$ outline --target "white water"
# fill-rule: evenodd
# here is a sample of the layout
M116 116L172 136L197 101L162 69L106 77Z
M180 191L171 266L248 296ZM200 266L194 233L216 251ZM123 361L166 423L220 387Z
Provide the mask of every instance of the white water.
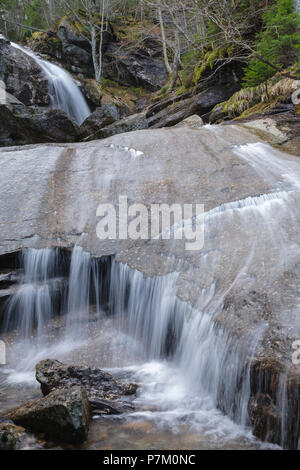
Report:
M203 310L190 308L189 304L181 302L176 296L177 273L155 278L144 278L141 273L131 270L128 266L113 262L110 277L110 309L117 322L117 329L112 332L111 342L118 341L110 348L108 364L115 364L115 346L121 343L121 355L126 366L109 369L112 373L131 381L136 381L141 385L135 404L149 407L148 411L139 411L128 416L129 421L148 421L161 432L174 434L199 433L209 446L216 447L236 446L257 447L258 443L252 436L248 427L247 406L249 395L249 376L244 364L249 351L242 355L236 343L222 330L215 331L212 317L204 311L215 295L215 285L203 292L199 304ZM52 302L48 291L50 282L59 272L58 266L62 261L57 250L26 250L24 254L24 284L10 302L8 315L18 316L17 326L23 338L11 354L23 357L14 369L8 369L6 383L13 385L34 383L34 366L40 360L47 357L65 358L73 350L80 349L87 340L88 308L91 285L94 279L100 279L99 271L89 254L76 246L72 254L69 273L69 286L66 301L66 323L65 334L48 340L43 329L49 322L49 311L53 316L53 308L35 308L36 304ZM30 303L23 295L24 287L32 285ZM96 343L92 343L87 347L92 358ZM96 304L101 304L100 293L96 289ZM32 337L33 323L37 323L37 330ZM132 356L135 356L136 365L132 365ZM126 359L130 357L131 364L127 366ZM254 352L256 344L251 345ZM97 361L102 365L100 356ZM16 308L16 299L20 308Z
M109 301L110 311L117 325L117 330L113 330L111 343L121 343L122 367L117 367L116 353L113 346L107 350L108 361L106 365L117 375L140 384L136 403L150 408L128 416L128 420L148 420L161 430L172 433L191 432L199 433L207 439L207 446L237 446L242 440L248 448L255 442L249 430L248 405L250 390L249 369L252 359L268 324L261 321L249 337L249 341L235 339L213 321L223 307L225 296L234 289L250 288L270 277L276 263L276 274L292 267L300 258L299 239L288 233L287 228L297 223L295 214L300 178L298 167L295 162L282 160L279 153L259 143L236 148L236 152L275 187L273 192L224 204L204 214L206 236L205 253L194 261L202 274L203 290L194 306L180 300L177 295L180 273L173 273L162 277L146 278L142 274L114 261L111 268ZM7 382L12 383L33 377L32 369L37 360L48 356L64 358L69 351L88 341L87 328L90 317L89 307L91 292L95 292L96 318L101 323L102 283L99 266L80 247L75 247L72 254L68 277L68 291L65 302L66 326L63 336L47 344L38 342L28 346L24 352L24 359L14 371L8 371ZM54 250L45 249L40 251L30 250L25 253L25 270L24 283L10 304L10 311L18 320L16 325L27 339L33 326L37 324L37 338L41 341L41 333L53 312L48 286L57 275L58 253ZM26 285L31 286L30 295L21 293ZM282 412L284 412L284 385L282 391ZM88 353L92 359L96 342ZM101 367L103 359L100 354L98 360ZM99 335L98 343L104 338Z
M215 332L211 316L180 301L176 296L177 273L158 278L144 278L141 273L131 270L128 266L113 262L110 277L110 306L117 328L111 331L109 355L107 365L115 365L108 369L119 377L139 383L140 387L135 404L148 407L146 411L138 411L127 416L129 423L148 421L160 433L184 436L188 433L195 436L200 435L206 446L217 448L231 447L256 448L261 446L251 434L248 424L246 411L249 394L249 380L244 368L245 359L236 349L237 345L222 331ZM49 308L37 310L35 306L42 300L45 305L52 299L47 290L53 276L57 276L62 259L57 250L25 250L24 255L24 283L9 305L9 315L17 315L17 325L22 337L11 352L11 356L21 356L20 362L12 369L6 369L6 383L11 386L34 385L34 366L40 360L47 357L53 357L64 360L72 350L78 350L78 358L85 342L90 359L103 339L102 331L91 344L87 338L88 310L90 292L94 279L100 279L100 272L88 253L76 246L72 254L69 272L69 286L66 301L66 323L65 334L49 339L42 328L49 325ZM215 294L215 285L201 295L203 312ZM22 290L27 284L32 286L31 300L28 304ZM118 361L117 350L124 364L121 368L115 366ZM101 303L100 292L96 290L96 304ZM33 322L37 322L37 331L33 332ZM98 315L99 325L106 320ZM98 359L98 365L103 367L101 355ZM16 299L19 299L20 311L16 306ZM110 327L104 326L105 335ZM242 386L238 384L244 375Z
M67 113L71 117L80 125L90 114L90 110L82 93L69 73L64 69L37 56L34 52L27 48L11 42L12 46L34 59L43 71L48 81L49 87L49 93L51 101L51 105L53 108L57 108Z

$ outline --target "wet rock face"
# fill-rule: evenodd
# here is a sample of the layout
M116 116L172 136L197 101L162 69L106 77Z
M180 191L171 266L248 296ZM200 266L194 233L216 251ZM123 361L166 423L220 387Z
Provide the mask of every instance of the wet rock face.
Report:
M26 435L24 428L20 426L16 426L12 421L0 420L0 450L15 450L19 448L22 442Z
M259 394L255 399L251 398L249 402L248 409L253 434L257 437L263 441L267 441L279 444L281 443L280 429L281 425L281 417L279 411L276 407L272 401L271 397L267 394Z
M300 378L297 369L289 368L283 369L282 364L272 361L272 354L266 359L261 359L257 358L251 365L250 382L250 398L248 406L249 417L254 435L264 441L274 442L288 449L299 450L300 430Z
M60 388L53 391L45 397L38 400L33 400L25 404L11 410L6 413L5 418L12 420L15 424L23 426L35 432L39 432L46 433L47 437L78 445L87 439L89 424L89 404L86 392L83 386L71 386L66 388Z
M36 379L41 385L42 394L47 395L57 388L83 385L87 392L89 400L95 402L102 399L113 400L117 399L124 395L131 395L135 393L137 388L135 384L128 384L114 379L112 375L99 369L95 369L73 366L66 365L56 360L47 359L38 363L36 367Z
M9 43L2 41L0 43L0 79L3 80L6 85L6 90L12 95L24 104L29 106L32 105L45 106L50 103L50 99L48 91L48 83L43 73L40 68L33 59L25 54L20 50L16 49Z

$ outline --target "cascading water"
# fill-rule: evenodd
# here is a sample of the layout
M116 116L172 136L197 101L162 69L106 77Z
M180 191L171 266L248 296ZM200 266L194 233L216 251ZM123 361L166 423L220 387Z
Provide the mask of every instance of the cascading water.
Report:
M36 327L39 340L45 332L48 322L54 313L54 304L55 295L61 287L60 279L56 276L57 270L58 254L57 250L48 248L43 250L30 249L24 251L22 258L22 263L24 266L24 275L21 281L21 284L15 295L10 299L6 307L4 332L9 330L15 328L21 332L23 339L28 341L31 337L32 332Z
M103 367L104 357L106 367L119 376L141 384L135 403L148 407L146 411L140 410L125 418L153 422L156 430L181 435L193 432L204 439L204 447L235 446L244 441L246 447L258 445L249 431L248 405L250 394L250 368L252 360L268 326L268 321L250 317L248 334L234 337L226 327L226 302L228 295L237 291L254 292L258 285L262 289L270 279L294 266L300 260L300 250L298 236L287 229L295 223L300 178L298 166L291 161L281 162L280 153L260 143L234 148L237 155L252 166L270 185L270 193L226 203L205 213L203 220L205 227L205 250L182 272L178 271L164 276L150 278L124 264L112 260L111 269L105 268L105 277L101 268L102 262L94 259L80 247L74 247L67 271L67 287L58 313L50 303L53 297L49 285L58 274L59 252L51 249L25 251L24 261L25 273L23 283L9 304L7 318L17 319L10 327L17 327L26 338L35 330L39 345L35 350L34 360L29 361L31 369L39 359L52 355L62 360L69 351L87 339L89 320L97 320L96 327L100 329L107 319L100 314L102 306L108 303L110 314L114 321L109 347L105 344L103 355L98 355L99 367ZM65 315L64 333L56 343L52 341L43 348L43 328L56 313ZM203 286L194 304L180 300L184 276ZM117 357L112 345L115 339L123 338L121 353ZM285 380L282 376L282 386L279 392L283 411L286 395ZM95 345L104 340L102 331L90 351L90 359L94 357ZM35 286L31 293L21 294L27 283ZM125 363L133 349L135 354L135 362ZM233 320L239 321L238 308ZM91 303L96 306L95 311L89 307ZM283 435L287 432L283 421ZM124 363L117 368L118 361Z
M48 82L51 105L53 108L57 108L65 112L75 120L80 125L90 114L90 110L84 97L80 90L69 73L62 68L39 57L29 49L14 43L11 43L13 47L17 48L27 55L34 59L43 71L47 78Z

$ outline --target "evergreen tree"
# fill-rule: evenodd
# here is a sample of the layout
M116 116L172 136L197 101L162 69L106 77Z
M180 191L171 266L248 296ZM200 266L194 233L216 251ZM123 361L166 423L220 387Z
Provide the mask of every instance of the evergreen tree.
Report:
M273 76L276 72L275 68L262 61L261 58L274 65L279 69L283 69L295 63L299 60L300 41L300 14L296 12L294 0L277 0L276 3L267 9L263 16L265 27L258 35L253 57L245 71L244 86L255 86Z

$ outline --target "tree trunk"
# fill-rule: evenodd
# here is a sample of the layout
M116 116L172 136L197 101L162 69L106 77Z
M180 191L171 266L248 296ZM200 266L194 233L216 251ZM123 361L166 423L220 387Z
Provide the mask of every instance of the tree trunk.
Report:
M172 69L169 63L168 58L167 51L167 47L165 33L164 25L163 20L161 7L159 5L158 10L158 14L161 32L162 38L163 54L164 58L165 66L169 74L171 74L172 73Z

